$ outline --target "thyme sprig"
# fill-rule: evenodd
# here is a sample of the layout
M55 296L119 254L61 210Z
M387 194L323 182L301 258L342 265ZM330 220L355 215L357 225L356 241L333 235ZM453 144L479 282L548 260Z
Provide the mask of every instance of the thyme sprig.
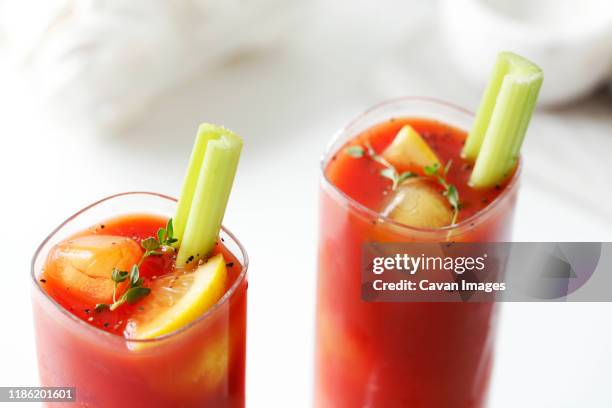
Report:
M458 190L454 185L450 184L445 180L452 163L452 159L447 162L447 163L443 170L442 174L440 174L440 163L435 163L429 166L425 166L423 169L426 175L435 177L438 182L444 189L443 194L449 202L454 212L451 225L455 224L457 220L459 211L461 205L460 203Z
M138 263L133 265L130 271L122 271L114 267L111 273L111 278L114 283L113 295L111 304L100 303L95 306L95 311L100 312L107 309L113 311L125 303L132 304L146 296L150 293L150 288L142 286L143 280L140 276L140 268L144 260L151 256L161 256L165 254L174 252L174 247L171 245L178 241L174 237L173 224L171 217L167 223L165 228L159 228L156 237L149 237L141 241L141 246L145 251L142 255ZM129 287L118 300L117 293L118 285L129 279Z
M380 173L384 177L392 180L392 190L396 190L399 185L404 181L409 178L418 176L418 174L408 171L400 174L394 166L381 156L376 153L368 141L364 147L357 145L351 146L346 149L346 153L352 157L357 158L361 158L367 155L371 159L384 166ZM446 177L452 164L452 159L449 160L440 173L440 163L435 163L429 166L422 167L426 176L434 177L443 188L443 195L446 197L454 212L451 225L456 223L461 205L457 188L446 181Z
M380 175L388 179L392 182L392 191L396 190L399 185L404 181L409 178L418 176L416 173L409 171L399 173L396 168L383 157L377 154L369 142L365 142L365 148L361 146L352 146L347 148L346 151L351 157L360 158L366 155L376 162L385 167L380 171Z

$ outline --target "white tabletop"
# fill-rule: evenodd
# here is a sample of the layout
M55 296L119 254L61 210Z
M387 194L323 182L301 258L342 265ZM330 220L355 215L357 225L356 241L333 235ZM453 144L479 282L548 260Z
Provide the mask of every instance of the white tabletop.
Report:
M196 128L201 121L223 124L244 136L246 144L225 222L247 247L252 262L250 271L247 388L249 407L309 406L312 397L316 243L317 239L317 192L320 155L335 130L368 107L384 99L404 95L430 95L475 109L481 90L471 88L453 73L436 35L433 10L427 5L389 14L360 1L349 11L321 2L290 43L241 58L200 76L172 91L148 110L146 122L105 138L75 133L48 121L19 81L8 72L1 79L0 160L3 196L2 205L5 259L0 307L3 329L0 339L0 385L36 385L37 378L29 295L29 261L37 243L66 216L94 200L118 191L147 190L177 195ZM550 240L612 240L612 159L612 101L604 94L571 107L535 113L524 150L525 168L516 218L515 239L519 241ZM491 406L612 407L610 380L612 376L612 304L504 304L499 327L497 356L491 393Z

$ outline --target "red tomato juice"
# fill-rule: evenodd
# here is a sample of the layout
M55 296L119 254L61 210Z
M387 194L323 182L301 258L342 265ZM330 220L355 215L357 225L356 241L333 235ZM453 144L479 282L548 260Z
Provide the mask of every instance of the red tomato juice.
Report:
M214 252L224 254L229 276L226 291L232 292L201 319L188 326L156 339L137 341L128 338L125 329L131 318L144 311L144 301L130 305L126 304L113 311L94 311L95 303L76 295L73 288L52 279L54 265L52 260L46 259L40 271L35 271L36 282L42 290L34 289L33 304L41 386L75 387L77 405L91 407L167 407L171 406L192 407L244 407L244 384L246 321L246 278L243 274L243 265L221 240L234 239L228 234L223 233ZM137 213L105 220L71 236L68 240L87 235L107 235L130 238L136 242L155 235L159 228L165 226L167 218ZM146 288L156 279L172 272L175 258L171 255L147 257L139 269Z
M348 139L328 157L323 166L324 177L320 197L320 231L318 273L315 402L316 407L379 407L476 408L484 405L492 365L495 306L491 303L389 303L365 302L361 300L361 247L364 242L441 242L446 240L451 229L453 241L504 241L510 238L512 216L515 200L515 183L507 183L488 190L474 190L467 185L472 165L459 156L466 137L465 131L435 120L402 117L384 121L354 135L348 135ZM391 181L380 176L381 165L372 160L353 158L345 152L347 147L369 143L376 152L382 152L405 124L411 125L425 140L443 164L452 161L446 180L457 187L461 203L458 224L452 228L434 229L402 228L378 215L391 189Z

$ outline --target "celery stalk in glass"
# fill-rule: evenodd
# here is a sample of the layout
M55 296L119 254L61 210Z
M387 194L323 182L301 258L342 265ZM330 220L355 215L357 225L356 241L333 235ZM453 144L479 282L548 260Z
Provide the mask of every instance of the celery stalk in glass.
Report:
M175 232L179 249L176 262L178 266L183 266L189 262L204 258L214 247L228 201L238 163L243 143L241 138L227 129L209 124L202 124L199 129L182 192L177 208L175 220Z
M535 64L513 53L505 52L499 54L489 83L482 99L474 124L462 153L463 157L476 161L470 180L470 185L475 188L483 188L495 186L509 177L517 162L521 146L534 109L543 79L542 70Z

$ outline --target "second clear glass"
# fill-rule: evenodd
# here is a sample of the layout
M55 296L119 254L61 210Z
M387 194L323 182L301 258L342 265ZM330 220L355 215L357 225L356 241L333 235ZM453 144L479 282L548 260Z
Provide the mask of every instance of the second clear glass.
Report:
M444 242L450 232L453 240L481 242L505 241L510 240L520 169L497 199L477 214L452 226L436 229L414 228L399 224L356 202L334 186L325 174L329 161L345 143L373 125L395 118L419 118L432 119L464 130L470 127L473 117L468 111L438 100L425 98L404 98L386 102L371 109L356 119L338 133L322 162L321 177L316 342L315 405L321 407L438 407L471 408L482 407L485 403L493 359L496 308L493 303L391 303L363 302L361 296L361 248L363 243L373 241L400 242Z

